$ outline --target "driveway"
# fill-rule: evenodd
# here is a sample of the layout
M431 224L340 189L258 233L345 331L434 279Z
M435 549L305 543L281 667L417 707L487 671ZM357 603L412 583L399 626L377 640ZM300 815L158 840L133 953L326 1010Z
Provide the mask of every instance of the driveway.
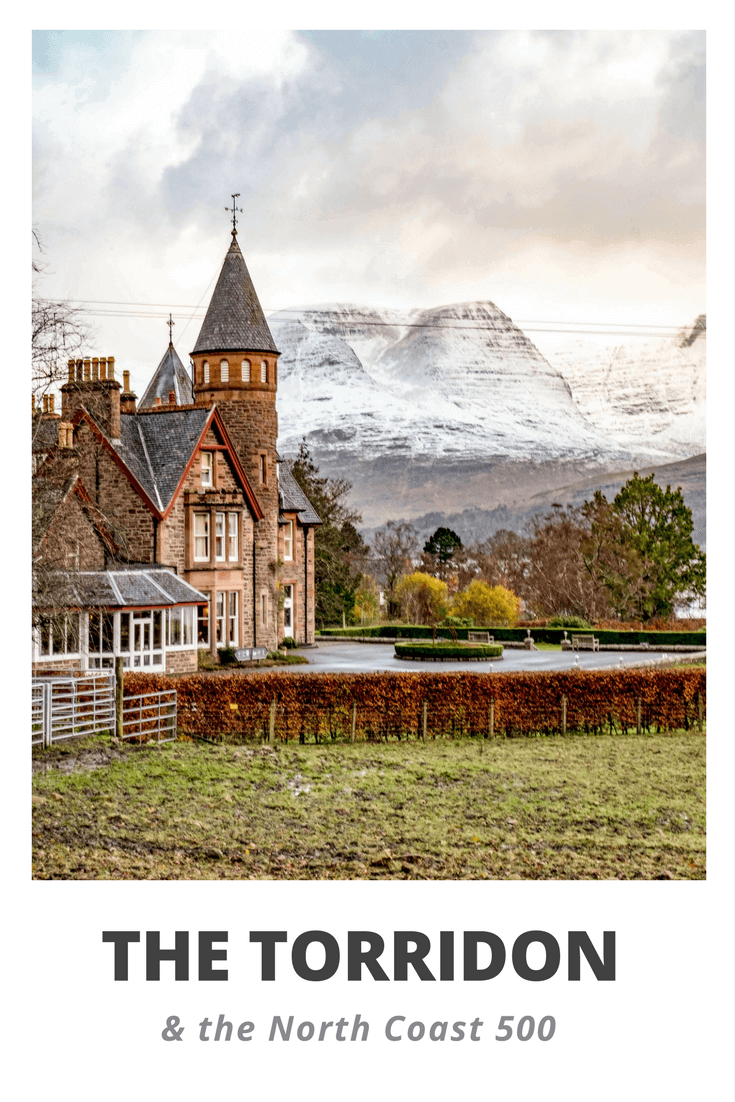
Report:
M371 672L409 672L424 671L445 672L457 670L482 673L523 671L527 672L568 670L576 667L590 670L628 666L645 665L654 660L663 658L663 651L650 653L609 651L593 652L505 650L503 659L491 661L456 661L428 662L396 659L393 644L365 644L341 641L337 642L320 641L317 647L296 651L308 659L309 667L300 667L301 671L362 673Z

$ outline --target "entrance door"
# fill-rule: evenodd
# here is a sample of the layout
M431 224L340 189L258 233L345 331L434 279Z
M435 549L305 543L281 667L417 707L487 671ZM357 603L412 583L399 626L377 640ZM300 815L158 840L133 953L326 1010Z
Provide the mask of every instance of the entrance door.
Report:
M294 614L293 585L284 585L283 589L284 595L283 609L284 617L284 637L294 637L294 626L293 622Z

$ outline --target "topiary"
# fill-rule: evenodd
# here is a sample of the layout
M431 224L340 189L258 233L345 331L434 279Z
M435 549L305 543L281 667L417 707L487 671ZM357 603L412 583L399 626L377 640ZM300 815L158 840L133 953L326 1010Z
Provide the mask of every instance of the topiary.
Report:
M581 617L571 616L556 616L548 620L547 626L557 628L586 629L592 629L593 625Z

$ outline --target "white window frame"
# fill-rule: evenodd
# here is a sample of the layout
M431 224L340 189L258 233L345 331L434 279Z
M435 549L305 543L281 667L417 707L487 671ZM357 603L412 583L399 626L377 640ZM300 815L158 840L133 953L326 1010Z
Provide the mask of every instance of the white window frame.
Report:
M203 363L203 380L205 384L209 384L210 380L210 367L209 363L206 359Z
M242 382L250 383L251 379L251 364L249 360L243 359L241 367L241 378Z
M227 595L224 591L217 591L215 597L215 627L217 647L226 647L226 637L225 633L226 623L226 610L225 599Z
M239 596L238 591L230 591L228 595L228 641L229 645L235 647L238 645L239 628Z
M201 483L203 488L212 488L214 485L214 453L210 451L200 451L201 463Z
M220 362L220 382L229 382L229 361L223 358Z
M239 513L230 511L227 515L227 535L228 557L229 561L237 561L239 558Z
M284 561L293 561L293 521L287 521L284 527Z
M261 383L267 383L268 379L267 378L267 361L262 360L260 365L261 371Z
M210 513L193 513L193 533L194 551L193 558L195 562L210 562ZM199 540L204 540L205 554L197 554ZM198 531L198 522L203 522L204 531Z
M190 606L176 606L167 610L166 637L166 648L175 650L191 649L193 645L194 608ZM177 635L179 641L174 641Z
M215 512L215 561L220 562L226 561L225 512Z

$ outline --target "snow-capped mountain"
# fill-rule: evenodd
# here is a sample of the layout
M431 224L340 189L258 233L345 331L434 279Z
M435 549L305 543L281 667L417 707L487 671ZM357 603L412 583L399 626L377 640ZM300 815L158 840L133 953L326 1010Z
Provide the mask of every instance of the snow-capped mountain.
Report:
M392 517L471 507L494 508L591 474L672 461L704 450L704 338L694 329L674 342L656 342L646 347L584 350L581 345L561 349L550 362L509 318L491 302L476 302L403 313L342 303L279 312L268 319L280 356L278 399L280 452L293 455L304 437L324 474L344 476L353 484L352 498L370 525Z

